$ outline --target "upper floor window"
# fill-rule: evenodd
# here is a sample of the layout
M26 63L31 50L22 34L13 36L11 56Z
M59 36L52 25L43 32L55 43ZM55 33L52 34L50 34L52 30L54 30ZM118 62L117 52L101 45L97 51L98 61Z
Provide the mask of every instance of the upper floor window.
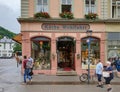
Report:
M85 0L85 14L92 13L96 13L96 0Z
M61 12L72 12L72 0L61 0Z
M120 1L118 0L112 0L112 18L120 18Z
M48 0L37 0L36 12L48 12Z

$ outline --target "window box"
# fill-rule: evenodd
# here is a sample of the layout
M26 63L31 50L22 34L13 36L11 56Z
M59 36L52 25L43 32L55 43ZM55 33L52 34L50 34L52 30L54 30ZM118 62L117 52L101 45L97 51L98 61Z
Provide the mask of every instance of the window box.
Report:
M64 13L60 13L59 15L61 18L72 19L73 19L73 14L70 12L62 12Z
M85 14L85 18L88 19L92 19L93 20L98 18L98 14L94 13L87 13L89 14Z
M39 12L35 14L34 13L34 18L50 18L50 15L46 12Z

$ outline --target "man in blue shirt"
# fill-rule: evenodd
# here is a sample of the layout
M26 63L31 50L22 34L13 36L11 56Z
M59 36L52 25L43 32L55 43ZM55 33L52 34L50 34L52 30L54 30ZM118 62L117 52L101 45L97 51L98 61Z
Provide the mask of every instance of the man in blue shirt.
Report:
M96 74L98 79L98 83L97 87L99 87L103 88L102 77L103 67L103 63L102 65L101 60L98 60L98 62L96 66Z

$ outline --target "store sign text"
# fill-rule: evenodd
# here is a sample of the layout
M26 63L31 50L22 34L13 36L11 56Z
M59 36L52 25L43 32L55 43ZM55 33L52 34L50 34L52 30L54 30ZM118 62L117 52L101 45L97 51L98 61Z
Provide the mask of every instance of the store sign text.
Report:
M87 24L53 24L45 23L43 24L42 25L42 29L45 30L86 30L90 29L90 26Z

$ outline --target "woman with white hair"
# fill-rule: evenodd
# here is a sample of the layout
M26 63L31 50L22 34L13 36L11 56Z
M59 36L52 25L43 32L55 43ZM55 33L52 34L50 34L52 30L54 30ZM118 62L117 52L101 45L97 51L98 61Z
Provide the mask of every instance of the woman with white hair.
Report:
M105 78L105 82L107 85L107 92L111 92L112 90L111 83L110 83L113 78L114 78L113 73L113 69L111 65L111 62L107 61L106 64L106 69L105 67L104 71L110 74L109 75L109 76L103 78Z

